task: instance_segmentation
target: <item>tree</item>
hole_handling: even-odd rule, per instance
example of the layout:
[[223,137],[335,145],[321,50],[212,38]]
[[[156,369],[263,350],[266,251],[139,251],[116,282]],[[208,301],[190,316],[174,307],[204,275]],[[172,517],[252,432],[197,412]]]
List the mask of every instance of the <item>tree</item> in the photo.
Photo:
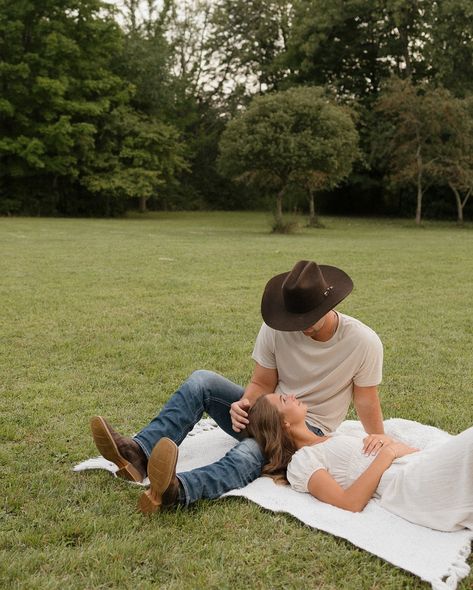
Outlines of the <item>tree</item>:
[[138,113],[129,108],[116,109],[110,118],[107,127],[102,130],[99,148],[95,157],[84,165],[79,181],[89,192],[103,196],[107,203],[114,199],[120,198],[125,199],[138,198],[140,212],[145,212],[148,198],[155,196],[159,188],[173,181],[177,173],[187,167],[184,155],[185,148],[179,137],[176,129],[158,120]]
[[454,96],[463,97],[473,92],[473,6],[470,0],[438,0],[431,3],[424,18],[428,26],[428,33],[425,37],[425,41],[422,53],[426,62],[426,72],[429,80],[448,89]]
[[172,48],[166,38],[166,28],[171,10],[170,1],[166,0],[159,11],[153,0],[147,0],[147,15],[145,19],[139,10],[140,1],[136,0],[123,0],[122,16],[124,24],[124,33],[122,49],[114,58],[114,69],[120,76],[133,84],[134,91],[130,101],[133,108],[141,113],[157,118],[170,124],[173,117],[176,99],[175,92],[175,79],[171,72],[173,65]]
[[[123,55],[117,63],[122,76],[133,83],[136,91],[131,104],[138,110],[154,117],[179,130],[180,138],[185,144],[185,153],[188,166],[176,171],[176,182],[167,182],[159,192],[161,206],[180,208],[208,207],[233,208],[248,201],[242,186],[237,191],[231,181],[222,177],[216,170],[216,161],[219,139],[232,106],[222,98],[218,82],[219,77],[215,57],[216,48],[211,47],[214,28],[211,19],[215,7],[210,0],[184,0],[178,3],[170,1],[162,3],[151,0],[142,3],[142,11],[137,0],[126,0],[124,14],[126,33]],[[152,11],[147,9],[151,3]]]
[[95,149],[96,139],[109,114],[129,100],[130,86],[111,71],[110,59],[119,50],[122,37],[118,27],[103,2],[96,0],[46,0],[40,3],[26,2],[1,2],[0,37],[2,61],[0,65],[0,146],[2,191],[5,197],[16,200],[20,207],[25,203],[37,212],[54,212],[61,194],[68,192],[80,175],[82,163]]
[[426,0],[413,1],[407,0],[372,0],[300,0],[294,3],[294,16],[288,40],[288,51],[279,59],[289,70],[289,83],[322,85],[333,89],[339,101],[354,104],[358,112],[357,125],[360,136],[360,146],[364,154],[363,161],[347,180],[348,189],[354,196],[363,191],[364,195],[370,195],[371,207],[375,208],[383,193],[382,171],[372,164],[369,169],[366,165],[371,144],[371,130],[376,122],[372,107],[385,80],[393,73],[402,78],[411,75],[416,79],[422,78],[425,67],[419,44],[425,29],[423,17],[427,4]]
[[364,102],[372,102],[377,96],[384,81],[393,75],[403,79],[409,78],[414,82],[436,82],[448,87],[453,86],[460,91],[472,88],[473,70],[473,25],[471,3],[467,0],[378,0],[301,0],[295,4],[293,24],[289,38],[285,62],[294,73],[294,78],[297,83],[328,84],[337,89],[339,94],[355,97]]
[[253,183],[265,189],[276,193],[276,222],[282,223],[283,197],[290,183],[298,184],[313,195],[314,191],[334,187],[349,174],[354,160],[358,157],[357,134],[352,117],[348,109],[333,104],[320,88],[302,87],[254,98],[247,110],[229,123],[221,138],[219,164],[221,171],[228,176],[247,183]]
[[410,80],[401,80],[393,78],[387,85],[376,104],[376,110],[382,114],[387,125],[383,133],[379,134],[374,149],[378,152],[378,156],[387,156],[391,181],[397,186],[413,185],[416,189],[417,198],[415,224],[421,224],[423,198],[429,187],[435,182],[442,184],[450,183],[461,166],[466,170],[463,150],[468,149],[470,132],[461,133],[462,117],[459,102],[445,89],[437,88],[424,84],[414,86]]
[[[119,134],[121,146],[114,162],[118,175],[112,185],[116,193],[139,198],[139,212],[146,212],[148,199],[168,191],[169,187],[177,185],[179,176],[189,169],[188,161],[192,154],[186,134],[187,127],[196,120],[195,98],[174,72],[175,62],[172,43],[167,37],[174,18],[174,3],[170,0],[158,3],[154,0],[141,3],[136,0],[124,0],[122,12],[125,29],[123,52],[117,57],[115,67],[120,75],[133,84],[134,91],[129,103],[132,109],[125,110],[120,118],[116,118],[112,127]],[[102,186],[103,172],[98,170],[98,174],[92,174],[93,181],[88,183],[89,187]],[[139,10],[144,3],[145,10]]]
[[439,151],[438,156],[433,164],[433,174],[438,184],[448,184],[454,196],[457,210],[457,223],[462,226],[464,209],[473,190],[473,102],[472,98],[460,100],[445,92],[444,101],[441,105],[443,125],[442,140],[439,144]]
[[291,26],[293,1],[285,0],[217,0],[212,11],[210,22],[212,26],[210,35],[207,42],[207,61],[213,65],[213,92],[224,96],[233,93],[249,96],[270,90],[278,89],[279,82],[286,76],[287,67],[279,63],[279,58],[286,49]]
[[[296,84],[326,85],[335,90],[338,99],[357,100],[360,115],[358,122],[361,148],[369,160],[371,132],[377,131],[379,113],[373,113],[373,105],[386,81],[392,76],[402,79],[410,79],[414,85],[431,84],[448,88],[455,96],[462,97],[473,91],[473,17],[471,1],[467,0],[362,0],[300,0],[294,3],[294,14],[288,42],[288,50],[280,59],[290,72],[290,81]],[[383,195],[383,161],[371,158],[373,166],[358,173],[357,180],[374,189],[374,199]],[[347,181],[353,192],[358,184],[353,174]]]
[[[168,121],[174,106],[168,78],[169,53],[158,22],[148,20],[143,26],[147,36],[140,38],[136,22],[126,37],[115,20],[113,8],[100,0],[46,0],[40,3],[26,2],[6,2],[1,0],[0,39],[3,60],[0,65],[0,152],[1,162],[0,177],[4,203],[3,210],[15,209],[38,214],[64,212],[86,214],[92,212],[110,214],[124,206],[116,206],[131,197],[139,199],[140,209],[145,210],[147,199],[165,185],[173,182],[177,174],[185,168],[184,149],[177,130]],[[136,8],[136,2],[128,0],[129,10]],[[102,207],[96,207],[90,198],[91,194]]]

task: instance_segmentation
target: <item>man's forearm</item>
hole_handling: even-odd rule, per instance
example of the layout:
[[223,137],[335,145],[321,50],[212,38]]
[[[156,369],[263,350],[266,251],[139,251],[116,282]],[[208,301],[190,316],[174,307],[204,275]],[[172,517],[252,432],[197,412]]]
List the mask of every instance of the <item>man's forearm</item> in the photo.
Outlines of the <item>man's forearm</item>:
[[368,403],[366,400],[357,400],[355,397],[354,405],[359,418],[362,423],[365,430],[368,434],[383,434],[384,432],[383,417],[380,405],[379,398],[377,397]]
[[246,399],[250,402],[251,406],[255,403],[258,398],[269,393],[274,393],[274,389],[273,391],[265,390],[272,388],[254,382],[250,382],[246,388],[242,397],[242,399]]
[[247,386],[241,399],[249,401],[251,407],[255,403],[257,399],[263,395],[270,393],[274,393],[278,382],[278,374],[276,369],[266,368],[256,363],[252,376]]

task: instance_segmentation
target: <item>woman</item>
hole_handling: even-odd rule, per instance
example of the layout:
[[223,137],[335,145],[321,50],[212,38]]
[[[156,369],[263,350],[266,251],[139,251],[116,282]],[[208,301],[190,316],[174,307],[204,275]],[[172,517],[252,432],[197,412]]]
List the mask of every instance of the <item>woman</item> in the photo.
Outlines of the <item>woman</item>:
[[473,529],[473,427],[443,443],[420,451],[386,436],[380,437],[381,447],[375,456],[363,454],[363,436],[334,433],[329,436],[317,436],[307,426],[305,420],[307,407],[293,396],[270,394],[259,399],[250,411],[248,433],[258,441],[267,459],[263,472],[278,481],[288,480],[293,489],[310,494],[319,500],[349,511],[361,512],[372,497],[378,498],[383,508],[414,523],[443,531],[453,531],[465,528]]

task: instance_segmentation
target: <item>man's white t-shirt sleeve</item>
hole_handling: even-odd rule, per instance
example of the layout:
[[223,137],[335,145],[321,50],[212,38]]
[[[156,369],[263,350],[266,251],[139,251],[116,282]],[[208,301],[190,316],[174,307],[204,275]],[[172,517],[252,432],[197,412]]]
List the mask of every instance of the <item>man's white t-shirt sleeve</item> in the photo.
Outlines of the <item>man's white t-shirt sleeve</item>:
[[380,384],[382,380],[383,356],[383,346],[381,341],[375,332],[371,332],[370,336],[367,340],[367,344],[363,361],[359,369],[356,373],[353,381],[356,386],[363,387],[367,387],[376,386]]
[[266,368],[274,369],[277,368],[275,352],[275,335],[273,330],[263,323],[258,334],[252,354],[252,358],[260,365]]

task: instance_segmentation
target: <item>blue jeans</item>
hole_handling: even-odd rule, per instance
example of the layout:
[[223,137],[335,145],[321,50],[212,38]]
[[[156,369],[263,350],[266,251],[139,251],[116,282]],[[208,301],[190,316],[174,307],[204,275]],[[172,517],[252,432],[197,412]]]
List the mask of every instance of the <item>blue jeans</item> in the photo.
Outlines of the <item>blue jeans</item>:
[[[228,491],[243,487],[260,476],[265,459],[256,441],[245,436],[245,431],[238,433],[233,431],[229,412],[231,404],[242,397],[244,389],[221,376],[210,371],[200,370],[193,373],[172,396],[158,415],[133,438],[149,457],[159,438],[168,437],[179,445],[206,411],[224,431],[239,441],[225,456],[212,464],[186,472],[177,474],[180,484],[179,502],[186,505],[203,498],[209,499],[216,498]],[[310,428],[318,434],[322,434],[319,429]]]

